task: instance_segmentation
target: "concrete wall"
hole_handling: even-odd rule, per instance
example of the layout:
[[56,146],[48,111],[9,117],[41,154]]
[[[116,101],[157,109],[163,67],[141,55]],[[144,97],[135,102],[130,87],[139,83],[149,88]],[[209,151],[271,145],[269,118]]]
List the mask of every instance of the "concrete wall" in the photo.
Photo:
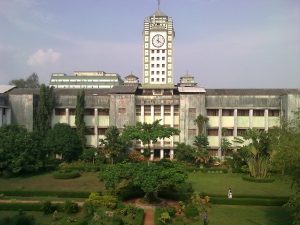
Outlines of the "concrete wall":
[[110,117],[109,122],[110,120],[110,126],[115,126],[119,128],[123,128],[125,124],[126,125],[135,125],[136,121],[135,116],[135,105],[136,107],[135,100],[135,95],[133,94],[125,94],[127,95],[121,94],[111,94],[110,97],[110,111],[109,113]]
[[294,94],[290,94],[282,96],[282,113],[284,117],[284,119],[290,120],[294,118],[294,112],[298,111],[300,108],[300,95]]
[[11,123],[13,124],[17,124],[23,126],[30,131],[32,131],[33,127],[33,121],[34,105],[34,101],[36,101],[36,99],[34,95],[30,94],[26,95],[25,94],[23,95],[9,95],[9,104],[11,108]]
[[[205,101],[205,96],[206,95],[197,93],[198,94],[180,94],[180,123],[179,128],[181,132],[180,133],[180,142],[184,142],[187,144],[193,144],[194,136],[196,136],[198,131],[197,132],[197,127],[194,121],[199,114],[206,116]],[[191,132],[192,130],[194,133],[194,129],[196,131],[195,135],[192,135]],[[192,109],[196,109],[195,113],[190,111]]]

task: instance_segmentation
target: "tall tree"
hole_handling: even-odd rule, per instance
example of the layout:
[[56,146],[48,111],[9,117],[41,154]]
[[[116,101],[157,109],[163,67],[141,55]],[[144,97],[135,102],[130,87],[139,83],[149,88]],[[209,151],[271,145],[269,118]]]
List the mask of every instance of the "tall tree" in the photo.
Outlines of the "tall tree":
[[120,134],[120,133],[117,127],[115,126],[111,126],[106,130],[105,135],[105,139],[101,139],[100,141],[100,145],[106,154],[111,160],[112,165],[113,164],[115,159],[123,155],[123,157],[128,149],[128,142],[125,141]]
[[58,123],[54,125],[54,126],[51,130],[50,129],[46,138],[45,143],[47,147],[49,152],[53,154],[61,154],[63,160],[69,162],[78,159],[82,152],[82,147],[81,142],[77,133],[77,132],[72,129],[68,124]]
[[147,145],[146,154],[147,155],[149,155],[151,151],[151,146],[150,148],[151,143],[155,143],[160,139],[168,138],[174,135],[177,135],[181,132],[177,129],[172,127],[166,127],[160,124],[160,120],[157,120],[152,123],[143,123],[139,122],[134,126],[125,126],[124,130],[122,134],[123,137],[128,140],[140,140],[145,144]]
[[199,114],[195,120],[194,121],[195,125],[196,124],[198,128],[198,135],[204,134],[204,129],[206,125],[206,124],[209,120],[208,118],[200,114]]
[[38,105],[35,113],[34,126],[34,130],[38,132],[41,136],[45,136],[47,132],[51,127],[51,124],[52,112],[54,108],[55,100],[54,96],[53,87],[49,87],[42,84],[40,88]]
[[81,90],[77,95],[77,100],[75,114],[75,121],[76,129],[81,141],[82,145],[82,147],[85,147],[86,143],[85,130],[86,130],[84,118],[85,110],[85,94],[84,90]]
[[11,80],[9,83],[10,85],[14,85],[18,87],[19,88],[39,88],[40,86],[39,82],[39,78],[37,74],[36,73],[32,73],[26,80],[22,79]]

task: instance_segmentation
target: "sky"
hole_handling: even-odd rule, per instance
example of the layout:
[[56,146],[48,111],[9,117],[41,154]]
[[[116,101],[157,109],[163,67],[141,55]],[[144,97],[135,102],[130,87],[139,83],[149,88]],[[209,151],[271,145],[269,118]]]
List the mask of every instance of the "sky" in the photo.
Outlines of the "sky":
[[[174,83],[178,83],[180,76],[187,74],[194,75],[198,85],[207,88],[300,88],[300,0],[161,0],[161,9],[164,13],[173,18],[175,31],[174,50]],[[142,62],[143,44],[142,33],[144,19],[154,13],[157,8],[157,0],[0,0],[0,84],[6,84],[13,79],[26,78],[34,72],[38,74],[41,83],[48,84],[52,73],[61,72],[71,75],[75,71],[102,71],[119,73],[123,78],[132,73],[139,77],[143,83]]]

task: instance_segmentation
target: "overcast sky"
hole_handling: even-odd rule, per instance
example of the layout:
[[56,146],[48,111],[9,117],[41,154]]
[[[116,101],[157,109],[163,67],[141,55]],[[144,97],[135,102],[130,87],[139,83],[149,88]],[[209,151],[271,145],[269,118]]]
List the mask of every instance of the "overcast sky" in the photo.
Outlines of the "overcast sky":
[[[173,19],[176,34],[174,48],[174,83],[179,82],[179,77],[187,73],[194,75],[199,85],[208,88],[300,88],[300,0],[161,0],[161,10]],[[118,73],[123,77],[131,73],[137,75],[143,82],[142,67],[142,32],[144,18],[151,15],[157,8],[157,0],[0,0],[0,84],[6,84],[13,79],[25,78],[34,72],[38,74],[41,82],[48,84],[52,72],[60,72],[71,74],[78,70],[98,70]]]

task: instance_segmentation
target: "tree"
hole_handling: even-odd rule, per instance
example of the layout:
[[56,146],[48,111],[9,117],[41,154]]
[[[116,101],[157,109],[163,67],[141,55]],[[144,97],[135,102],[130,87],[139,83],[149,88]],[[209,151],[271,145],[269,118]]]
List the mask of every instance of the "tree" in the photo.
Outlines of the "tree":
[[54,94],[53,91],[53,87],[49,87],[42,84],[40,88],[39,95],[39,99],[37,109],[35,110],[34,123],[34,130],[38,133],[43,137],[45,136],[47,132],[51,127],[51,122],[52,112],[54,108],[55,102]]
[[184,171],[178,164],[163,160],[157,163],[152,163],[148,165],[144,163],[135,163],[117,164],[109,168],[102,173],[101,177],[104,181],[107,188],[116,190],[119,185],[124,183],[128,186],[132,185],[136,187],[141,188],[145,193],[145,198],[149,201],[157,200],[158,192],[164,189],[170,189],[178,185],[185,183],[187,175]]
[[40,140],[36,137],[34,133],[29,132],[24,128],[17,125],[7,125],[0,128],[0,173],[8,175],[20,175],[28,173],[32,173],[40,171],[43,167],[44,163],[43,162],[46,153],[42,149]]
[[224,156],[226,156],[227,152],[231,149],[232,145],[230,141],[228,141],[228,139],[224,137],[222,137],[221,142],[221,150]]
[[14,85],[19,88],[39,88],[40,86],[39,82],[39,78],[37,74],[36,73],[32,73],[26,80],[22,79],[11,80],[9,83],[10,85]]
[[85,94],[84,90],[81,90],[77,95],[77,101],[75,113],[75,122],[76,128],[78,135],[80,138],[82,147],[84,148],[86,144],[85,129],[86,129],[85,124],[84,118],[85,110]]
[[128,149],[128,144],[120,134],[120,133],[117,127],[115,126],[109,126],[105,133],[105,139],[101,139],[100,141],[100,145],[106,154],[111,160],[112,165],[113,164],[115,159],[118,157],[124,156],[126,152]]
[[188,145],[184,143],[178,143],[175,150],[175,156],[178,161],[180,161],[190,163],[195,163],[196,159],[195,160],[196,153],[196,149],[190,145]]
[[69,162],[78,159],[82,152],[82,147],[80,139],[76,131],[71,128],[68,124],[58,123],[54,125],[54,126],[50,131],[49,129],[46,139],[46,145],[51,153],[54,154],[58,154],[62,155],[62,159],[65,161]]
[[193,144],[197,147],[197,151],[195,153],[195,162],[200,164],[202,163],[206,164],[208,160],[209,156],[208,151],[208,146],[209,144],[207,136],[201,134],[199,135],[194,137],[194,142]]
[[145,145],[146,143],[147,147],[146,155],[150,155],[151,149],[150,144],[155,143],[160,139],[168,138],[173,135],[177,135],[181,132],[179,130],[172,127],[166,127],[160,124],[160,120],[157,120],[152,123],[153,124],[137,122],[138,123],[134,126],[125,126],[124,130],[122,134],[123,137],[128,140],[141,140]]
[[273,153],[271,146],[271,139],[269,134],[265,131],[261,131],[254,129],[248,129],[245,133],[241,138],[235,138],[235,142],[241,145],[239,150],[241,154],[247,163],[250,173],[252,177],[260,178],[264,178],[269,175],[269,171],[271,167],[271,157]]
[[198,135],[200,135],[204,133],[204,129],[206,125],[206,124],[209,120],[208,118],[200,114],[199,114],[195,120],[194,121],[195,125],[196,124],[198,128]]

